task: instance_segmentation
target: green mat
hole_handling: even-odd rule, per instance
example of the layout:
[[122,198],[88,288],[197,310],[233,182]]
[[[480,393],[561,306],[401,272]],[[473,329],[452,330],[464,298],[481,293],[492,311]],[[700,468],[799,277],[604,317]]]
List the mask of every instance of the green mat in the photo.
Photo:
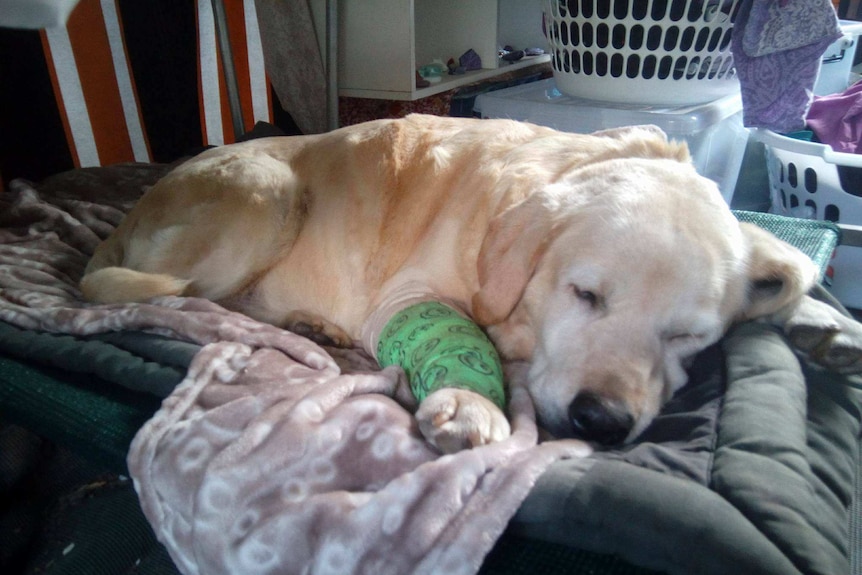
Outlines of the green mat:
[[840,241],[840,230],[836,224],[824,221],[793,218],[766,213],[735,210],[733,212],[739,221],[754,224],[772,233],[781,239],[797,248],[810,257],[820,269],[821,273],[820,279],[823,279],[834,252]]

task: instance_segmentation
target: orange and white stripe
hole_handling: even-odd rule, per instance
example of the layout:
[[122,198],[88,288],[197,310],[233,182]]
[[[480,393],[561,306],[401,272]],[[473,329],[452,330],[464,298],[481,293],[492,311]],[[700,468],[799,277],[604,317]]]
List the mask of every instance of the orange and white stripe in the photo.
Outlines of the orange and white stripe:
[[[224,0],[226,16],[245,130],[251,130],[257,121],[272,122],[272,102],[270,96],[270,84],[264,68],[263,51],[254,0]],[[234,142],[236,138],[232,124],[220,53],[218,47],[212,0],[198,0],[197,5],[199,62],[198,81],[203,142],[208,145],[218,145]]]
[[[70,16],[65,28],[50,28],[42,31],[42,42],[60,114],[75,167],[97,166],[129,161],[150,162],[152,157],[135,85],[128,58],[117,0],[82,0]],[[264,66],[263,51],[254,0],[222,0],[225,9],[245,130],[251,130],[257,121],[273,122],[270,84]],[[234,132],[216,33],[212,0],[197,0],[198,87],[202,141],[204,145],[218,145],[234,142],[237,136]]]
[[97,166],[129,161],[150,162],[151,156],[132,74],[129,65],[116,0],[82,0],[71,15],[65,28],[50,28],[42,32],[43,45],[54,90],[69,147],[76,167]]

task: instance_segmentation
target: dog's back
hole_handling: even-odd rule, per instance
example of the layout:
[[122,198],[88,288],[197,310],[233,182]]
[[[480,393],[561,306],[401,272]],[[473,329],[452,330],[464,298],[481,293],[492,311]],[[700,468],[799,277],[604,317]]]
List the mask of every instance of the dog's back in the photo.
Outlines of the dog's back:
[[317,136],[262,139],[208,151],[178,167],[149,191],[112,236],[97,249],[81,285],[85,298],[99,302],[139,301],[159,295],[195,295],[222,302],[265,321],[283,325],[286,311],[303,310],[337,323],[355,337],[364,319],[390,288],[406,281],[420,281],[436,294],[460,302],[468,311],[479,284],[477,261],[492,218],[576,167],[614,157],[633,155],[688,159],[684,148],[657,141],[566,134],[522,122],[469,120],[416,115],[404,119],[372,122]]

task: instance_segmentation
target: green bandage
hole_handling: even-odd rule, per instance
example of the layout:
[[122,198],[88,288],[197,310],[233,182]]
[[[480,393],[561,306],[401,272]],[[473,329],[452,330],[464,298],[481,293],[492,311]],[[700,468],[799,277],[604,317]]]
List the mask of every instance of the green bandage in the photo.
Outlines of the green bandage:
[[487,398],[504,410],[506,402],[500,358],[492,343],[475,323],[462,316],[452,308],[438,302],[429,301],[413,305],[395,314],[383,330],[377,346],[377,359],[381,366],[398,365],[404,369],[415,397],[419,402],[436,390],[443,388],[458,388],[471,390]]

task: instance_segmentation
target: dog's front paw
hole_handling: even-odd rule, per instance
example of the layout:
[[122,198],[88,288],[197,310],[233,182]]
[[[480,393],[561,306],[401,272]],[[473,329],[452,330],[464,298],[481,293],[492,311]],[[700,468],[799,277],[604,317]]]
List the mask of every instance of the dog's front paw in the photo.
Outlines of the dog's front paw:
[[434,392],[422,401],[416,415],[420,430],[425,438],[444,453],[452,453],[468,448],[503,440],[511,434],[509,422],[503,412],[491,401],[472,391],[454,388],[444,388]]
[[848,325],[838,330],[824,330],[809,326],[796,326],[788,330],[787,335],[794,347],[800,350],[812,361],[836,372],[846,374],[862,373],[862,329],[852,325]]
[[862,324],[847,317],[828,305],[807,297],[797,308],[795,312],[784,324],[785,333],[793,346],[807,356],[810,360],[834,371],[846,374],[862,373]]

